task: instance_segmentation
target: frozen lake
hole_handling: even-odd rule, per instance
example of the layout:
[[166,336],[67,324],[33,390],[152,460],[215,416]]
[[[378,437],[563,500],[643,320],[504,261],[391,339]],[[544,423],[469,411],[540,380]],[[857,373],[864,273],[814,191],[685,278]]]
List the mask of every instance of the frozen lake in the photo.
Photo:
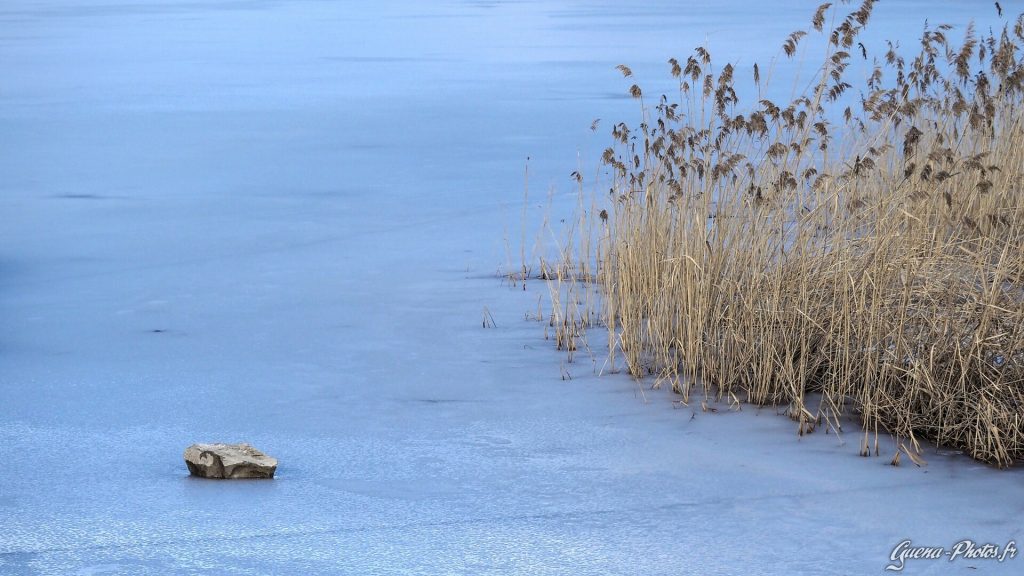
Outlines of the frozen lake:
[[[645,404],[625,375],[595,378],[589,360],[566,366],[574,379],[562,381],[561,358],[527,315],[547,289],[538,281],[513,291],[495,275],[506,263],[506,227],[517,251],[524,168],[530,156],[531,216],[549,187],[567,196],[578,155],[592,168],[613,121],[634,121],[638,109],[613,66],[628,63],[651,94],[670,83],[665,61],[707,41],[719,62],[770,60],[788,32],[807,25],[817,2],[726,2],[521,0],[419,2],[2,0],[0,21],[0,574],[776,574],[881,573],[899,541],[947,548],[964,539],[1000,545],[1024,539],[1024,477],[1019,469],[1001,473],[954,455],[929,453],[927,468],[888,466],[892,445],[878,459],[857,457],[858,433],[797,438],[793,423],[771,410],[707,413],[673,405],[668,394],[649,394]],[[181,454],[192,441],[249,441],[281,460],[277,480],[222,483],[189,478]],[[990,2],[879,2],[874,32],[912,44],[926,16],[937,22],[994,21]],[[1009,561],[908,561],[906,574],[1022,573],[1024,557]],[[483,307],[493,312],[498,327],[481,329]]]

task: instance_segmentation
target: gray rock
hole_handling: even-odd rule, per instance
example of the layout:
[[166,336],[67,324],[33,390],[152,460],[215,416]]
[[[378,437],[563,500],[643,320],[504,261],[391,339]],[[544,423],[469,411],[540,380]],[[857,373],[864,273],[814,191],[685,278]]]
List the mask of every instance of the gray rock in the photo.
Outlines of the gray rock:
[[248,444],[229,444],[216,443],[212,444],[195,444],[187,448],[184,453],[184,458],[191,474],[199,477],[220,479],[273,478],[277,465],[277,460],[265,454]]

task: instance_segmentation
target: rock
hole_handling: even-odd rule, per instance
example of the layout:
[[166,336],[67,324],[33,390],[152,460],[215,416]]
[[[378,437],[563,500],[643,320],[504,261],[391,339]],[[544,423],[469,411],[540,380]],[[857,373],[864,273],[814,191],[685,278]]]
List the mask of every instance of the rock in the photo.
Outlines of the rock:
[[229,444],[216,443],[212,444],[195,444],[187,448],[184,453],[184,458],[191,474],[199,477],[220,479],[273,478],[277,465],[277,460],[265,454],[248,444]]

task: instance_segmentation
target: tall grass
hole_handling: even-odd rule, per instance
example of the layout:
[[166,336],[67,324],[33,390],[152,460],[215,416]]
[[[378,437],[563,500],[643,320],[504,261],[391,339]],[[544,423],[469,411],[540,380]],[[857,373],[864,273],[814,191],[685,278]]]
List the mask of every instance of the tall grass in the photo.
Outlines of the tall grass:
[[[631,375],[667,383],[687,401],[693,392],[763,405],[785,405],[803,433],[821,424],[838,428],[841,414],[858,414],[864,429],[861,454],[878,453],[878,431],[893,433],[914,458],[920,438],[962,450],[978,460],[1006,467],[1024,456],[1024,114],[1023,15],[997,31],[979,37],[972,25],[958,32],[945,25],[925,30],[916,55],[906,60],[891,43],[876,57],[859,39],[872,14],[873,0],[852,9],[824,4],[815,11],[810,26],[784,39],[784,56],[797,56],[803,43],[816,41],[824,52],[808,88],[787,103],[762,99],[748,109],[739,107],[735,66],[716,67],[708,50],[699,47],[686,61],[669,60],[670,72],[681,86],[677,97],[647,101],[640,85],[629,87],[643,110],[639,126],[614,125],[614,144],[602,154],[614,181],[590,206],[582,201],[571,239],[563,243],[564,262],[542,267],[556,305],[551,320],[559,346],[574,352],[581,331],[593,322],[592,306],[560,300],[561,284],[595,280],[601,289],[600,320],[607,329],[610,363],[622,358]],[[750,76],[750,93],[769,93],[757,65]],[[853,69],[866,70],[865,80],[851,79]]]

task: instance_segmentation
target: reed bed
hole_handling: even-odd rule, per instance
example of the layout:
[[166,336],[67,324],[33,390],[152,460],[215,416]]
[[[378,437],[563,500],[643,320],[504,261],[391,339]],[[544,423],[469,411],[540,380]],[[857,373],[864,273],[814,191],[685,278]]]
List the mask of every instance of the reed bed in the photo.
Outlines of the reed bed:
[[[972,26],[926,28],[912,58],[890,43],[877,54],[860,42],[875,2],[868,0],[857,6],[824,4],[815,11],[808,27],[785,38],[780,57],[798,57],[805,42],[817,43],[823,57],[805,91],[778,105],[765,97],[745,108],[739,104],[736,66],[717,67],[707,49],[699,48],[684,61],[669,59],[669,72],[679,81],[679,94],[648,102],[640,85],[628,88],[643,110],[640,125],[615,124],[613,143],[602,155],[612,177],[590,203],[582,201],[567,238],[560,242],[561,262],[541,264],[541,275],[552,284],[553,311],[549,322],[559,347],[573,354],[588,326],[602,325],[608,338],[608,363],[623,362],[631,376],[669,384],[687,403],[695,392],[707,397],[785,407],[803,434],[823,425],[838,430],[843,415],[857,415],[863,427],[862,455],[879,454],[878,433],[887,430],[916,462],[922,439],[963,451],[978,460],[1005,468],[1024,457],[1024,130],[1022,124],[1024,15],[1005,20],[1004,28],[979,36]],[[768,81],[754,65],[743,93],[768,94]],[[592,282],[600,288],[600,298],[589,297]],[[618,68],[632,83],[632,70]]]

